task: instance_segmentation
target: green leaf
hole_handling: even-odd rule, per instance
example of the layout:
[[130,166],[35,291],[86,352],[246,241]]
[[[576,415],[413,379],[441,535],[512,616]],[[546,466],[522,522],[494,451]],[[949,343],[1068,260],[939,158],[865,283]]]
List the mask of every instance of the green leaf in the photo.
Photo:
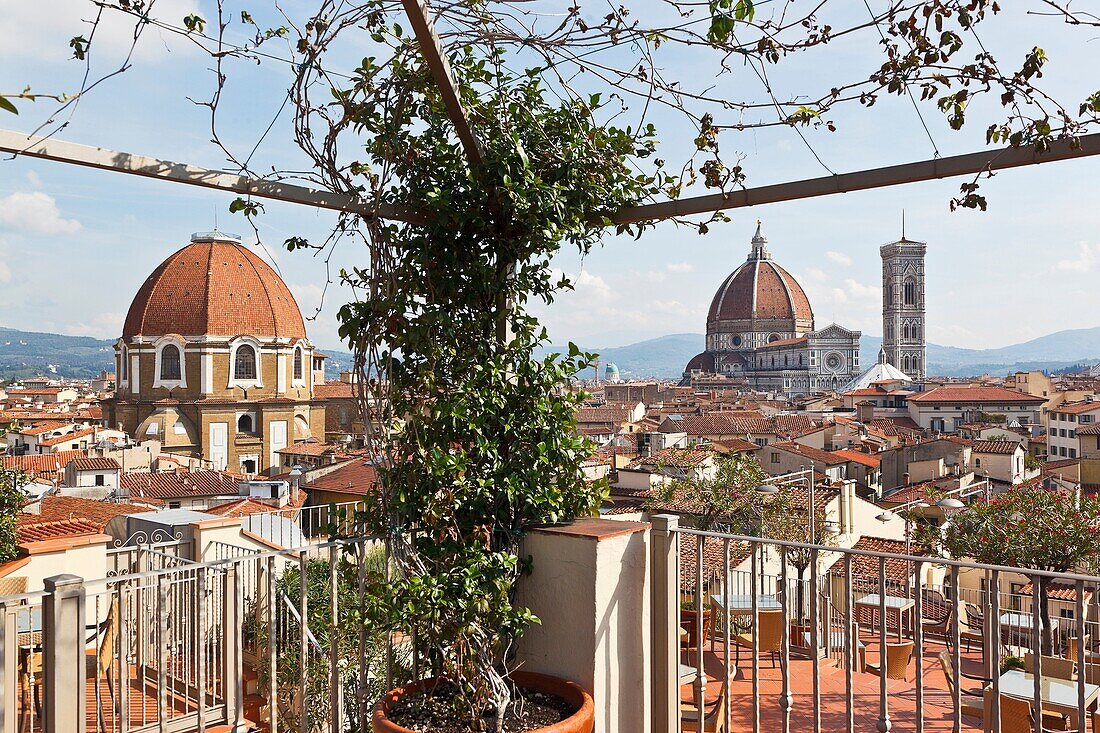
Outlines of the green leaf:
[[17,115],[19,114],[18,110],[12,102],[6,97],[0,96],[0,108],[9,112]]

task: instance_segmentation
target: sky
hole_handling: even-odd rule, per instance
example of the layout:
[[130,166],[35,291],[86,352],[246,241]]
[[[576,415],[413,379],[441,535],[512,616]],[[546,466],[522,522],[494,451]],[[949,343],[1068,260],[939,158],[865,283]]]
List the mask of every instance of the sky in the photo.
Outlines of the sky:
[[[927,242],[928,339],[937,344],[973,348],[999,347],[1064,329],[1100,326],[1094,295],[1100,263],[1100,214],[1097,203],[1100,158],[1004,171],[982,185],[990,211],[948,211],[960,178],[737,210],[705,236],[670,224],[659,225],[640,240],[610,236],[586,258],[563,250],[553,265],[573,278],[577,288],[538,312],[555,342],[572,340],[589,347],[615,346],[672,333],[703,333],[709,300],[727,274],[744,261],[759,217],[775,260],[796,276],[810,297],[820,328],[831,322],[880,335],[880,245],[899,237],[904,210],[907,236]],[[108,338],[118,337],[130,301],[146,276],[195,232],[213,228],[246,233],[248,224],[227,212],[232,195],[42,161],[0,158],[0,326]],[[175,35],[147,29],[129,70],[107,81],[81,101],[60,139],[216,168],[228,165],[211,141],[208,111],[187,99],[207,99],[213,87],[209,60]],[[0,92],[76,90],[84,67],[71,59],[67,39],[86,31],[93,9],[88,0],[49,0],[50,13],[24,0],[0,0]],[[259,223],[261,254],[275,265],[300,303],[312,339],[323,348],[339,347],[335,309],[352,295],[332,282],[335,271],[364,262],[365,250],[346,241],[328,259],[279,248],[289,235],[321,239],[335,219],[331,212],[269,201]],[[806,139],[830,170],[841,172],[928,158],[934,151],[908,99],[885,99],[872,108],[837,113],[839,132],[805,128]],[[230,147],[245,156],[255,146],[256,169],[290,168],[303,160],[290,139],[288,113],[262,136],[283,100],[289,75],[285,64],[234,62],[217,130]],[[1009,67],[1035,42],[1048,50],[1047,83],[1074,101],[1095,90],[1079,71],[1100,67],[1100,41],[1020,12],[990,21],[982,39]],[[782,128],[723,134],[723,154],[743,153],[750,187],[828,174],[794,131]],[[873,62],[865,38],[862,45],[835,41],[824,60],[794,59],[770,80],[780,96]],[[955,134],[933,107],[921,108],[935,145],[944,156],[984,147],[984,125],[980,119]],[[97,37],[97,68],[108,69],[127,49],[130,26],[110,16]],[[665,156],[674,161],[696,134],[681,118],[658,112],[654,114]],[[19,117],[0,112],[0,127],[30,132],[52,112],[51,103],[21,104]],[[759,80],[736,68],[712,83],[733,98],[760,97]],[[192,12],[214,16],[208,0],[157,0],[155,13],[176,23]],[[694,79],[700,73],[691,58],[669,56],[665,74]],[[307,0],[284,3],[290,15],[309,6]],[[349,66],[358,48],[347,48]]]

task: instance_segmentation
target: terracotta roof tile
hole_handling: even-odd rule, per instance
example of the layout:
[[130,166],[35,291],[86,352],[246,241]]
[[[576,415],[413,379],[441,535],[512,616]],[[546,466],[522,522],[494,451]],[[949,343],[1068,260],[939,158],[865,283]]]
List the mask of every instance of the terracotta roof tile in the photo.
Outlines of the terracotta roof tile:
[[68,442],[74,440],[91,436],[95,436],[96,428],[89,428],[84,430],[79,430],[49,439],[39,440],[38,443],[41,446],[50,447]]
[[1017,449],[1021,447],[1019,443],[1015,441],[999,440],[978,440],[973,442],[972,450],[976,453],[1010,455],[1016,452]]
[[54,521],[24,522],[20,521],[17,528],[18,542],[23,543],[37,542],[65,537],[101,533],[102,529],[95,524],[87,520],[77,518]]
[[848,459],[838,455],[834,452],[827,451],[793,442],[772,443],[769,448],[782,450],[789,453],[795,453],[806,458],[811,461],[821,463],[827,466],[845,464]]
[[224,241],[200,241],[191,243],[171,255],[152,272],[138,291],[126,316],[122,336],[126,339],[136,335],[162,335],[166,334],[235,336],[245,334],[261,337],[306,338],[306,329],[298,306],[286,284],[264,260],[242,245]]
[[834,454],[843,458],[848,461],[854,462],[875,469],[879,468],[881,463],[881,458],[864,452],[850,449],[841,449],[833,452]]
[[[323,384],[315,384],[313,388],[313,395],[315,399],[354,399],[356,396],[353,384],[342,382],[327,382]],[[317,356],[316,351],[313,356]]]
[[70,462],[73,467],[76,471],[94,470],[105,471],[122,469],[118,462],[111,458],[103,457],[89,457],[87,458],[79,458]]
[[346,462],[336,469],[324,475],[303,484],[301,488],[310,490],[339,492],[363,496],[372,493],[378,482],[377,470],[374,465],[360,458],[356,458]]
[[131,504],[110,502],[63,495],[47,496],[41,501],[38,514],[22,514],[19,518],[30,517],[26,521],[51,521],[77,519],[94,523],[101,531],[113,517],[150,511],[150,508]]
[[951,387],[938,387],[926,392],[914,394],[908,398],[910,402],[925,403],[961,403],[965,404],[980,403],[1019,403],[1037,405],[1047,401],[1042,397],[1035,397],[1006,388],[985,386],[953,386]]
[[147,473],[124,473],[120,481],[122,489],[127,492],[132,499],[169,499],[195,497],[236,495],[239,490],[239,478],[225,472],[204,470],[191,472]]
[[1082,414],[1096,411],[1100,411],[1100,401],[1080,401],[1082,402],[1066,403],[1054,408],[1051,408],[1050,412],[1064,414]]
[[[901,555],[928,556],[927,548],[911,545],[907,554],[905,541],[863,535],[854,545],[852,549]],[[879,576],[880,560],[876,557],[854,555],[852,559],[852,568],[853,576],[865,579],[870,578],[877,579]],[[913,571],[913,564],[907,561],[887,558],[885,562],[887,580],[896,583],[903,583],[908,581]]]
[[86,456],[86,452],[82,450],[65,450],[47,454],[31,454],[20,456],[0,456],[0,463],[4,468],[20,470],[30,475],[36,475],[45,472],[55,473],[63,468],[72,460]]

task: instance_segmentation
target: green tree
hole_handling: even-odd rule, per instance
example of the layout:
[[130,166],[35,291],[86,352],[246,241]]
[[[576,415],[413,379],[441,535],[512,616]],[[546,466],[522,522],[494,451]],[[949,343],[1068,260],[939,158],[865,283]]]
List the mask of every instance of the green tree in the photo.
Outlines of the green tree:
[[0,563],[14,559],[18,554],[17,516],[25,502],[26,498],[21,488],[27,478],[22,471],[4,468],[0,468]]
[[[1036,487],[1015,488],[995,496],[988,502],[976,502],[952,515],[943,535],[943,546],[954,558],[970,557],[980,562],[1057,572],[1066,572],[1094,564],[1100,554],[1100,500],[1090,496],[1077,496]],[[1039,598],[1043,653],[1050,654],[1053,646],[1048,604],[1051,578],[1040,576],[1034,582]]]
[[695,528],[703,530],[717,530],[747,534],[757,534],[764,519],[761,509],[766,506],[756,488],[768,481],[769,477],[754,457],[741,455],[716,460],[716,468],[712,475],[684,478],[663,483],[653,491],[647,503],[651,511],[673,506],[688,513]]

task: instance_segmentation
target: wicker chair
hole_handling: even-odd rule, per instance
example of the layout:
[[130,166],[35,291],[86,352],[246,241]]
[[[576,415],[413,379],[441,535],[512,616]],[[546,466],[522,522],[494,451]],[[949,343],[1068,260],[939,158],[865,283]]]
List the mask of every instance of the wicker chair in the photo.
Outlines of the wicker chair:
[[[907,671],[914,649],[914,642],[908,641],[897,643],[887,643],[885,647],[885,676],[890,679],[907,680]],[[882,676],[883,662],[880,658],[880,664],[865,664],[864,671]]]
[[[1076,680],[1076,664],[1071,660],[1063,658],[1043,655],[1041,659],[1041,676],[1051,677],[1068,680]],[[1029,651],[1024,658],[1025,671],[1033,674],[1035,666],[1035,656]]]
[[1091,636],[1090,634],[1085,634],[1084,639],[1084,644],[1079,644],[1078,637],[1069,637],[1066,641],[1066,658],[1081,664],[1082,660],[1078,647],[1083,647],[1083,661],[1087,663],[1094,662],[1100,659],[1097,654],[1089,651]]
[[955,687],[964,679],[979,682],[983,685],[978,689],[961,689],[961,715],[985,719],[985,696],[991,689],[991,679],[956,672],[950,650],[944,650],[939,655],[939,661],[948,686],[948,690],[953,700]]
[[0,577],[0,597],[26,594],[28,586],[28,580],[27,576],[9,576],[7,577]]
[[1034,718],[1031,705],[1029,700],[1001,694],[999,702],[1000,713],[1001,733],[1032,733],[1034,726]]
[[755,638],[759,652],[770,652],[773,668],[776,664],[777,654],[781,649],[783,626],[783,610],[761,611],[758,616],[757,633],[751,632],[739,634],[732,639],[737,648],[737,662],[740,662],[740,651],[742,647],[749,649],[753,648]]
[[700,732],[698,711],[693,704],[682,703],[681,708],[681,730],[687,733],[722,733],[726,730],[725,725],[726,709],[728,705],[728,679],[723,685],[717,699],[709,705],[704,704],[704,713],[702,729]]

